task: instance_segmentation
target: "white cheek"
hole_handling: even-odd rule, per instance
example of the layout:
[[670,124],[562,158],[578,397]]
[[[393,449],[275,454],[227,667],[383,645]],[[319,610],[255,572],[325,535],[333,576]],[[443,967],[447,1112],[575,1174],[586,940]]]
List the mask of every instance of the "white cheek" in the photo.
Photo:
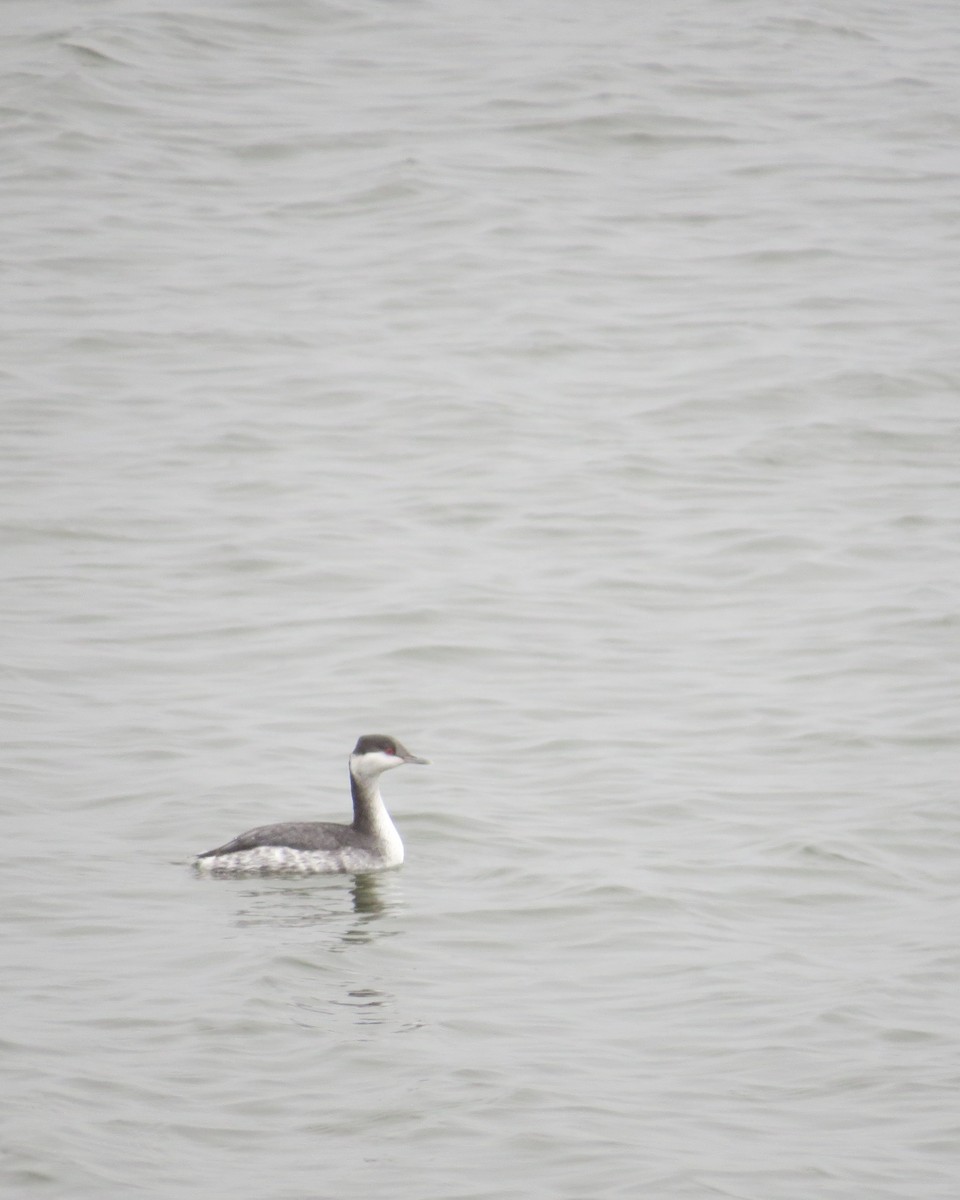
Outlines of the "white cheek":
[[380,751],[361,755],[353,756],[351,764],[354,773],[361,778],[368,778],[380,775],[385,771],[402,765],[403,760],[396,756]]

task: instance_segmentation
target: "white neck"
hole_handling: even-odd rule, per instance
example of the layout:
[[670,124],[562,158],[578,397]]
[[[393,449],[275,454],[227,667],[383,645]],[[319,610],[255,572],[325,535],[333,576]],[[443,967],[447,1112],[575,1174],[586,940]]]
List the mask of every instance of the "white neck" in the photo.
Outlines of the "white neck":
[[403,861],[404,853],[402,841],[382,799],[379,789],[379,773],[365,777],[351,769],[351,789],[353,800],[354,818],[353,825],[356,830],[372,838],[382,849],[385,856],[393,863],[398,864]]

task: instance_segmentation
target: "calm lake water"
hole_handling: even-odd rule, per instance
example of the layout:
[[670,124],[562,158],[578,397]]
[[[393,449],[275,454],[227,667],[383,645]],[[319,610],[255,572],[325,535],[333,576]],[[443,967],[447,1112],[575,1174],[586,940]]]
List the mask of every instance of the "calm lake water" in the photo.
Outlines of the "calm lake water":
[[[957,239],[960,11],[953,3],[600,3],[218,3],[9,0],[4,9],[2,462],[2,775],[0,1185],[26,1200],[235,1197],[239,1200],[707,1200],[954,1200],[960,1186],[960,732],[960,252]],[[373,878],[207,880],[192,876],[190,856],[266,820],[347,817],[346,755],[364,732],[392,733],[435,765],[388,775],[383,790],[408,849],[405,868]]]

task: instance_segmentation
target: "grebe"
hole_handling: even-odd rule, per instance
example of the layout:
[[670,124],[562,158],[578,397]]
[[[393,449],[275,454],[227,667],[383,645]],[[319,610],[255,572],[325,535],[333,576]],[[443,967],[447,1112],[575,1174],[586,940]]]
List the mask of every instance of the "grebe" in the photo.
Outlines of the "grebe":
[[381,735],[365,735],[360,737],[349,759],[350,778],[354,817],[350,825],[320,822],[287,822],[258,827],[241,834],[219,848],[201,854],[193,861],[197,871],[216,874],[301,874],[373,871],[400,865],[404,858],[403,844],[380,795],[379,778],[382,773],[406,763],[427,765],[429,760],[411,754],[395,739]]

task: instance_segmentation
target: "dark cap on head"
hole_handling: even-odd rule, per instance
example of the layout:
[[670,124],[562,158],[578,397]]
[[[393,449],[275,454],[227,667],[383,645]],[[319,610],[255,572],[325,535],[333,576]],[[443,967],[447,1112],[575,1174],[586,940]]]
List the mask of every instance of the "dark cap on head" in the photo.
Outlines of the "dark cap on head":
[[363,754],[372,752],[381,751],[391,755],[402,756],[402,749],[394,739],[383,735],[363,735],[358,740],[352,754]]
[[425,765],[429,765],[429,760],[422,758],[411,753],[395,739],[384,735],[363,735],[359,739],[352,753],[355,757],[371,753],[383,753],[400,760],[404,763]]

